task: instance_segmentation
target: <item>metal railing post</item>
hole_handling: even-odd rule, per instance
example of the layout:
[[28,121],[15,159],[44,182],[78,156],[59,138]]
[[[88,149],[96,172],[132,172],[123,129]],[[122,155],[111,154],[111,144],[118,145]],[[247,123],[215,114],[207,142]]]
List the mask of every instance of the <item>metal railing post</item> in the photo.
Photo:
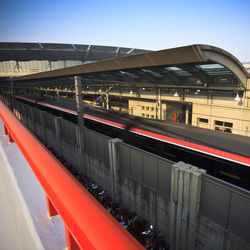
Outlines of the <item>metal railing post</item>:
[[74,77],[75,85],[75,90],[76,102],[77,114],[78,120],[78,124],[80,128],[84,126],[83,110],[82,93],[81,77],[80,76],[76,76]]
[[81,250],[81,249],[78,244],[73,237],[68,228],[66,224],[65,226],[65,232],[66,242],[68,250]]
[[9,132],[6,126],[4,125],[6,124],[3,124],[4,128],[4,134],[8,136],[8,139],[10,143],[15,142],[13,138]]
[[3,124],[4,128],[4,134],[7,135],[8,135],[8,131],[6,126],[4,125]]
[[46,200],[47,206],[49,217],[52,217],[58,215],[58,213],[54,206],[47,195],[46,196]]

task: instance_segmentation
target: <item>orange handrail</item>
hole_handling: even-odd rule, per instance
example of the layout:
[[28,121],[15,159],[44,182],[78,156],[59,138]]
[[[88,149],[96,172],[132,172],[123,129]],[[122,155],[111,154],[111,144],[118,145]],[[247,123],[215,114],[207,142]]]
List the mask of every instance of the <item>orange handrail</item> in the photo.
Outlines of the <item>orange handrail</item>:
[[88,192],[45,147],[14,115],[5,105],[1,100],[0,103],[0,116],[3,121],[5,127],[5,131],[9,136],[18,146],[32,169],[43,188],[47,197],[49,213],[52,216],[58,213],[61,217],[65,224],[66,232],[66,240],[69,249],[101,249],[105,250],[118,249],[144,249],[141,244],[120,225]]

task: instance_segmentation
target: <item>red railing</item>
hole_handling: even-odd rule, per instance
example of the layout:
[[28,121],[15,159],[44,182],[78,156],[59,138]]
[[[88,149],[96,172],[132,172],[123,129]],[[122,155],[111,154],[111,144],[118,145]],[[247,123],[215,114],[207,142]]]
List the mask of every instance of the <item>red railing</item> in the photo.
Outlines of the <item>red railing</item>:
[[143,249],[142,245],[127,232],[87,191],[44,146],[12,113],[1,100],[0,102],[0,116],[4,124],[4,128],[5,134],[9,136],[9,141],[16,143],[26,159],[46,193],[47,199],[48,211],[50,216],[60,215],[65,224],[66,240],[68,249],[101,249],[105,250],[116,249]]

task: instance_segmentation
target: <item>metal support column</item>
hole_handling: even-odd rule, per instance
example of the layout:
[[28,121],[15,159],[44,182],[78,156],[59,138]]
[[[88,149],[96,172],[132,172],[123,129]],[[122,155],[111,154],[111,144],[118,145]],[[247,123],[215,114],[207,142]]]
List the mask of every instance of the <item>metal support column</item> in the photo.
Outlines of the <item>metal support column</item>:
[[156,107],[157,111],[156,114],[158,119],[161,120],[162,120],[162,111],[161,96],[161,89],[157,89],[156,92],[157,90],[157,94]]
[[110,95],[106,94],[106,109],[109,110],[109,96]]
[[77,113],[78,119],[78,123],[79,127],[83,127],[84,126],[83,111],[82,93],[81,77],[80,76],[76,76],[74,77],[75,87],[76,103]]
[[78,126],[76,129],[77,144],[79,145],[79,161],[77,165],[78,169],[81,173],[86,172],[86,169],[84,165],[84,123],[83,110],[82,91],[81,77],[80,76],[74,76],[75,88],[76,103],[78,122]]
[[186,104],[185,111],[185,124],[189,124],[189,106],[190,105]]
[[12,80],[10,83],[10,90],[11,88],[10,93],[10,97],[11,109],[14,110],[15,104],[15,93],[14,84]]

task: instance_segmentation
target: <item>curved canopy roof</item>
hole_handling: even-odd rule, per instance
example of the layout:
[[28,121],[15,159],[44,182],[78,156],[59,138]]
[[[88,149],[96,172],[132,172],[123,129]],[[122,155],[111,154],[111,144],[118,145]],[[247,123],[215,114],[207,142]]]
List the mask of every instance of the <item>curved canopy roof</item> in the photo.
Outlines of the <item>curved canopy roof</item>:
[[19,77],[12,78],[11,81],[30,81],[66,77],[78,75],[82,76],[86,81],[93,82],[101,82],[131,83],[146,86],[185,87],[194,88],[217,89],[246,89],[249,75],[241,63],[233,56],[229,53],[217,47],[205,45],[191,45],[189,46],[150,52],[132,56],[112,59],[71,67]]

